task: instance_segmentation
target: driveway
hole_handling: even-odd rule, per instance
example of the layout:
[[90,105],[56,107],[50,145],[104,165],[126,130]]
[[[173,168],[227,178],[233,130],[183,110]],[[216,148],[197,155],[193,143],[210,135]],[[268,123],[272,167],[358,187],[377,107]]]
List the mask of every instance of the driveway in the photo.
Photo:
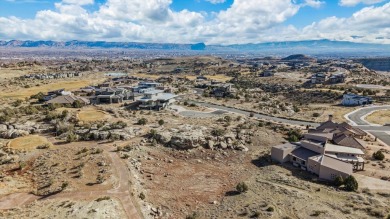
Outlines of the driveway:
[[382,192],[387,191],[385,192],[390,192],[390,188],[389,183],[390,182],[379,179],[371,177],[358,174],[354,174],[354,176],[357,180],[359,184],[359,188],[367,188],[374,191],[380,191]]

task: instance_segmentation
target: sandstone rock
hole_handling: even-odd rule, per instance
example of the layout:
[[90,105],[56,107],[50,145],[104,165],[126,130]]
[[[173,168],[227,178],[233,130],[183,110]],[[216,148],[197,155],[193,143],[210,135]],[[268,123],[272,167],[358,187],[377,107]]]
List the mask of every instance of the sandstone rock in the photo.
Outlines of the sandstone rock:
[[222,140],[222,143],[221,141],[219,145],[221,149],[227,149],[228,147],[228,145],[224,142]]
[[168,144],[171,140],[172,136],[171,133],[167,132],[160,132],[162,133],[158,133],[156,136],[156,139],[159,143],[164,144]]
[[208,141],[207,145],[209,149],[213,150],[214,148],[215,142],[211,140],[208,140]]
[[0,125],[0,133],[5,132],[9,129],[8,128],[7,125],[1,124]]

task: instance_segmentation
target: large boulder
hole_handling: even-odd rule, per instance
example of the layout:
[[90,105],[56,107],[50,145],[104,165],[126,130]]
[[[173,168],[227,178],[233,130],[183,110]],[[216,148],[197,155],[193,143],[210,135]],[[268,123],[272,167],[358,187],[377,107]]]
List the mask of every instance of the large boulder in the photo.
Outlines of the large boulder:
[[14,139],[15,138],[26,136],[30,134],[28,131],[22,130],[14,130],[11,135],[10,138]]
[[173,134],[170,141],[170,146],[177,149],[182,149],[184,150],[196,148],[200,146],[204,146],[208,143],[203,132],[203,128],[194,127],[190,126],[186,126],[183,128],[182,126],[179,132]]
[[162,133],[157,133],[155,137],[158,142],[162,144],[167,144],[171,141],[172,135],[170,132],[160,132]]
[[7,125],[3,124],[0,124],[0,133],[6,132],[8,129]]

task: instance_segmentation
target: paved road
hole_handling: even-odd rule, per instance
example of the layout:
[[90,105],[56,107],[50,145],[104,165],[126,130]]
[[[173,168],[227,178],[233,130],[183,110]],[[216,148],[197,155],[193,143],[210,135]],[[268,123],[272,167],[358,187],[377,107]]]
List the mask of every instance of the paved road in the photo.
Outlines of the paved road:
[[371,106],[373,107],[368,107],[362,108],[347,115],[347,119],[355,125],[371,125],[371,124],[364,120],[364,116],[365,116],[375,111],[380,110],[390,110],[390,106]]
[[[294,125],[301,125],[305,126],[309,125],[310,126],[316,127],[320,124],[311,122],[299,121],[287,119],[276,117],[260,114],[256,113],[254,113],[254,117],[256,118],[278,122]],[[202,102],[194,101],[187,101],[189,102],[206,107],[234,113],[236,113],[248,116],[250,115],[250,112],[243,110],[232,108],[214,104]]]
[[[370,133],[376,137],[389,146],[390,146],[390,126],[371,126],[365,122],[364,125],[359,125],[355,126],[365,131]],[[280,122],[285,124],[311,126],[316,127],[320,125],[317,123],[300,121],[292,120],[270,116],[254,113],[254,117],[256,118],[274,121],[275,122]],[[250,112],[233,108],[218,105],[210,103],[201,102],[193,101],[188,101],[198,105],[234,113],[236,113],[248,116],[250,115]],[[390,109],[390,106],[380,106],[382,107],[370,108],[362,108],[362,111],[357,111],[347,117],[353,122],[363,124],[360,118],[369,113],[375,110],[382,109]],[[186,114],[181,114],[184,115]]]

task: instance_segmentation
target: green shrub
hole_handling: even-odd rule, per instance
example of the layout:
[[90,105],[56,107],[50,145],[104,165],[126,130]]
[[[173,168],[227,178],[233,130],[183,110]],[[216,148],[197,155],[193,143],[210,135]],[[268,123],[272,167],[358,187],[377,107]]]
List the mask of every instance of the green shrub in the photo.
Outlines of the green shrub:
[[145,195],[142,191],[139,196],[140,199],[143,200],[147,197]]
[[344,178],[343,180],[342,176],[337,176],[334,181],[334,185],[338,187],[344,184]]
[[351,175],[347,177],[344,181],[345,189],[348,191],[357,191],[358,187],[358,183],[356,179]]
[[82,105],[81,101],[77,100],[75,100],[72,105],[74,109],[75,108],[82,108],[83,104]]
[[109,200],[112,199],[108,196],[103,196],[105,197],[101,197],[95,200],[97,202],[98,202],[106,200]]
[[162,119],[161,118],[158,122],[158,123],[160,126],[164,125],[165,121]]
[[146,125],[147,123],[147,119],[146,118],[142,118],[138,120],[138,124],[141,125]]
[[274,210],[274,207],[271,206],[267,208],[266,211],[270,212],[274,212],[275,208]]
[[315,117],[319,117],[321,115],[318,113],[313,113],[313,115],[311,116]]
[[225,134],[225,130],[223,129],[215,129],[211,131],[211,134],[214,136],[218,136],[216,137],[220,136],[223,136]]
[[378,151],[373,153],[373,158],[377,160],[384,160],[385,158],[385,156],[382,151]]
[[196,219],[200,218],[200,217],[199,213],[195,212],[191,213],[193,214],[187,215],[185,219]]
[[245,182],[241,182],[237,184],[236,187],[237,192],[242,193],[246,192],[249,189],[246,183]]
[[67,136],[66,141],[68,143],[74,142],[78,140],[78,136],[72,132],[69,132]]

